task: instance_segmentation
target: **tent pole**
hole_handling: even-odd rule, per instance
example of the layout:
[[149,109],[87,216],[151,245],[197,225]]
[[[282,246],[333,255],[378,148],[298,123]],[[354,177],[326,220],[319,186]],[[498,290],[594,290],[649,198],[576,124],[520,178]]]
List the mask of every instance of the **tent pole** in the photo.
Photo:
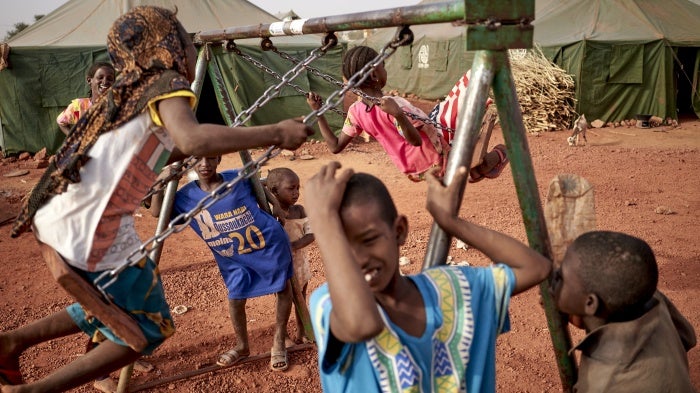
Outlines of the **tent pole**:
[[[236,112],[233,107],[231,99],[225,85],[216,57],[212,57],[212,59],[209,69],[213,86],[224,118],[228,125],[233,124],[236,118]],[[297,316],[304,326],[304,333],[307,339],[314,342],[314,338],[310,315],[299,284],[295,276],[291,276],[290,283],[292,291],[292,296]],[[258,174],[249,178],[257,201],[260,207],[268,213],[272,214],[270,207]],[[251,162],[252,158],[248,150],[243,150],[239,152],[243,164]]]

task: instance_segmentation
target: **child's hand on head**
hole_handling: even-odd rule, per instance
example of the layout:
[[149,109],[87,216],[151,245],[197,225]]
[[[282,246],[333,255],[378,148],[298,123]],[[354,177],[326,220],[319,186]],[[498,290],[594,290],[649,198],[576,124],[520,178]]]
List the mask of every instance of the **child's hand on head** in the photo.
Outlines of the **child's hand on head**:
[[314,134],[314,130],[310,127],[303,123],[301,119],[289,119],[276,123],[281,130],[280,135],[281,140],[278,146],[283,149],[294,150],[301,146],[306,141],[308,137]]
[[381,109],[385,112],[395,117],[401,113],[401,109],[394,99],[390,97],[381,97],[379,104]]
[[448,218],[456,217],[461,199],[461,188],[463,186],[469,171],[462,165],[458,170],[449,186],[445,186],[438,176],[438,169],[427,174],[427,180],[428,186],[426,208],[436,220],[439,223]]
[[347,182],[354,173],[352,169],[346,169],[338,173],[338,169],[341,169],[341,164],[335,160],[320,169],[318,173],[311,177],[306,184],[305,206],[308,206],[307,213],[311,220],[315,221],[313,217],[318,217],[317,221],[322,221],[329,215],[334,214],[338,214]]
[[320,109],[323,104],[323,100],[321,96],[314,92],[309,92],[306,97],[307,99],[307,103],[311,109],[316,110]]

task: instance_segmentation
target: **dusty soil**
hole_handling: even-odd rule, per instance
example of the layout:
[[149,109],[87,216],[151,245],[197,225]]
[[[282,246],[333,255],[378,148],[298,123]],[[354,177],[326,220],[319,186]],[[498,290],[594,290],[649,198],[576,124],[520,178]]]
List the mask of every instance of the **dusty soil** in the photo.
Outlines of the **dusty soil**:
[[[588,144],[580,147],[567,147],[565,130],[528,137],[542,201],[550,180],[559,173],[577,173],[594,184],[598,228],[628,232],[647,240],[655,250],[660,268],[659,286],[700,332],[700,244],[698,237],[700,226],[700,120],[681,121],[680,128],[639,129],[635,128],[595,129],[588,133]],[[234,346],[233,331],[227,312],[225,289],[211,254],[189,229],[166,241],[161,261],[161,270],[170,306],[185,305],[190,311],[175,317],[178,332],[148,359],[157,369],[147,374],[135,372],[131,382],[132,389],[194,370],[200,370],[214,363],[217,355]],[[533,289],[514,298],[511,307],[512,331],[500,337],[497,346],[497,391],[502,392],[555,392],[561,389],[552,347],[537,289]],[[404,273],[414,273],[420,269],[432,221],[424,208],[425,183],[413,184],[396,170],[376,142],[352,144],[343,154],[332,156],[321,143],[309,143],[301,149],[316,158],[309,160],[279,156],[262,170],[286,165],[296,171],[304,181],[329,160],[340,160],[344,166],[371,173],[381,178],[391,190],[400,211],[409,217],[411,236],[401,253],[413,262],[404,268]],[[49,275],[30,234],[14,240],[9,237],[10,225],[5,224],[0,229],[0,330],[13,329],[65,307],[72,301]],[[269,372],[267,358],[146,389],[153,392],[320,392],[316,352],[311,348],[290,353],[290,369],[284,373]],[[510,172],[506,171],[500,178],[467,185],[461,216],[524,240],[525,233]],[[44,376],[83,353],[86,338],[79,335],[47,342],[29,350],[21,357],[21,370],[29,382]],[[266,296],[249,300],[247,316],[253,354],[264,354],[270,351],[274,314],[274,297]],[[15,214],[21,196],[36,182],[42,171],[31,168],[26,176],[0,177],[0,222]],[[314,276],[309,285],[311,291],[324,281],[324,270],[316,248],[313,244],[310,248]],[[474,251],[453,248],[450,253],[455,261],[467,260],[474,265],[487,265],[485,258]],[[156,222],[146,211],[138,211],[136,221],[144,240],[152,235]],[[700,387],[700,351],[697,347],[688,354],[693,382]],[[26,166],[26,161],[0,165],[0,176]],[[221,169],[241,165],[237,155],[225,156]],[[492,144],[503,140],[498,126],[494,132]],[[83,392],[93,391],[92,387],[84,386],[74,391]],[[582,337],[581,331],[572,333],[575,342]]]

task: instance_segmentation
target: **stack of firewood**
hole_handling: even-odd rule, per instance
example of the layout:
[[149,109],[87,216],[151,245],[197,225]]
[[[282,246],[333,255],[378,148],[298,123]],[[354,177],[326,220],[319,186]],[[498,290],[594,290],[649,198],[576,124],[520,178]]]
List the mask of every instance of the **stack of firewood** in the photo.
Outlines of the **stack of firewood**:
[[570,127],[577,115],[574,108],[575,102],[575,89],[573,77],[545,57],[539,47],[535,46],[534,48],[526,51],[520,50],[510,57],[513,76],[516,89],[522,112],[524,124],[528,132],[534,133],[566,129]]

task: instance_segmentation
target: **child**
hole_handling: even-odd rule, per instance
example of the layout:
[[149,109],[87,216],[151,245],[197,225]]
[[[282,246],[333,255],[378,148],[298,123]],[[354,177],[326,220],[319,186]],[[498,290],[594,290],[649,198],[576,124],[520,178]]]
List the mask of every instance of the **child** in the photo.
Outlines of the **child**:
[[[56,250],[68,264],[90,283],[104,271],[120,267],[141,242],[134,225],[133,214],[166,161],[186,155],[213,155],[272,144],[291,149],[299,147],[313,131],[298,121],[288,120],[272,125],[238,128],[198,123],[191,109],[195,98],[189,87],[194,77],[196,51],[188,35],[171,11],[156,7],[135,7],[117,19],[110,30],[107,42],[111,60],[119,75],[107,94],[102,95],[74,127],[52,162],[27,199],[12,231],[15,237],[31,228],[38,240]],[[83,331],[92,336],[98,330],[109,339],[96,348],[45,377],[24,386],[5,385],[0,388],[1,393],[21,391],[64,391],[122,367],[151,352],[175,331],[157,267],[145,256],[141,261],[123,270],[106,290],[112,301],[136,320],[149,343],[142,353],[134,351],[95,318],[88,317],[79,303],[25,326],[0,334],[0,378],[14,385],[23,384],[19,368],[19,359],[24,350],[39,343]]]
[[[357,87],[365,94],[372,97],[380,98],[379,108],[372,102],[364,98],[351,104],[343,128],[337,137],[329,127],[324,117],[320,115],[318,123],[323,137],[332,153],[340,153],[354,137],[366,132],[372,136],[380,143],[397,167],[413,181],[422,181],[430,168],[440,168],[440,177],[444,173],[450,148],[443,133],[438,133],[433,125],[417,120],[411,120],[404,112],[412,113],[423,118],[429,118],[424,112],[401,97],[383,97],[382,89],[386,83],[388,77],[383,63],[372,70],[364,83]],[[481,156],[474,162],[471,181],[475,182],[487,177],[494,178],[499,175],[507,163],[504,145],[499,145],[481,160]],[[377,51],[365,46],[358,46],[351,49],[345,54],[343,62],[343,76],[348,79],[377,57]],[[459,95],[466,83],[462,77],[442,104],[443,108],[455,109]],[[322,106],[322,98],[315,93],[308,93],[307,102],[314,111]],[[455,128],[456,122],[456,109],[453,120],[452,115],[445,117],[443,125]]]
[[575,348],[581,352],[580,368],[574,392],[694,392],[690,379],[686,352],[696,345],[696,338],[693,328],[668,299],[657,290],[658,272],[655,256],[647,243],[640,239],[619,232],[595,231],[580,235],[568,249],[559,269],[555,270],[552,281],[552,290],[557,308],[568,315],[573,325],[586,331],[587,335]]
[[351,170],[336,173],[340,165],[336,162],[323,167],[307,184],[306,202],[309,216],[323,259],[327,283],[311,294],[311,314],[319,350],[319,365],[323,390],[331,392],[459,391],[480,392],[495,391],[495,342],[498,334],[509,330],[508,308],[510,296],[524,291],[545,279],[552,268],[548,259],[513,238],[460,219],[456,215],[459,196],[458,184],[463,183],[467,175],[465,167],[459,170],[452,185],[445,189],[434,173],[429,174],[427,207],[439,225],[449,233],[481,251],[499,264],[484,268],[439,266],[413,276],[403,276],[398,268],[399,250],[408,236],[407,216],[399,215],[388,191],[381,181],[369,174],[353,174]]
[[[485,154],[481,153],[482,149],[489,143],[490,135],[485,135],[482,131],[478,138],[474,156],[470,166],[470,172],[469,183],[475,183],[487,178],[495,178],[499,176],[509,161],[507,155],[505,146],[501,144],[496,145],[491,152]],[[457,130],[457,120],[460,105],[464,105],[465,94],[471,75],[471,70],[468,70],[455,84],[444,100],[438,103],[429,114],[430,119],[437,122],[443,126],[453,130]],[[453,131],[443,130],[443,137],[451,146],[453,137]],[[487,108],[491,105],[492,101],[489,97],[486,103]]]
[[[269,171],[266,181],[266,187],[278,202],[284,219],[284,228],[289,237],[293,253],[294,274],[301,288],[301,292],[305,302],[307,287],[311,274],[308,258],[305,248],[314,241],[314,236],[309,227],[304,206],[297,204],[299,196],[300,182],[298,175],[289,168],[276,168]],[[297,337],[293,340],[298,344],[308,342],[304,334],[304,326],[298,315],[296,319]]]
[[68,107],[58,116],[56,120],[61,131],[67,136],[70,130],[97,99],[108,90],[114,82],[115,78],[115,70],[111,63],[107,62],[95,62],[89,69],[87,73],[86,80],[89,87],[88,98],[79,98],[72,100]]
[[[87,98],[77,98],[71,101],[67,108],[57,117],[57,122],[59,127],[66,136],[77,122],[87,111],[97,99],[109,89],[114,82],[115,76],[115,70],[111,63],[107,62],[95,62],[87,71],[86,79],[89,89]],[[113,392],[117,390],[117,383],[106,374],[96,379],[93,386],[97,389],[104,392]],[[144,372],[148,372],[153,369],[153,365],[141,359],[134,362],[134,369]],[[102,335],[96,335],[90,338],[86,348],[89,351],[106,338]]]
[[[235,347],[219,356],[217,364],[221,366],[229,366],[250,355],[245,306],[248,298],[277,293],[276,327],[271,354],[270,368],[274,371],[285,371],[288,367],[285,339],[292,301],[291,288],[288,281],[292,274],[292,255],[288,240],[283,228],[274,218],[259,207],[249,181],[236,183],[231,193],[196,215],[189,226],[204,240],[211,250],[228,291],[229,311],[237,341]],[[204,157],[193,167],[199,179],[186,184],[176,193],[172,214],[173,218],[187,212],[220,185],[238,176],[238,170],[231,170],[218,173],[217,168],[221,161],[221,156],[213,157]],[[154,217],[159,215],[162,197],[161,192],[154,200],[150,208]],[[162,176],[167,176],[170,172],[165,170]]]
[[[322,115],[318,119],[319,128],[328,147],[334,154],[342,151],[352,139],[364,131],[371,135],[380,143],[396,166],[413,181],[421,181],[431,168],[440,168],[440,174],[444,174],[449,146],[432,125],[416,120],[411,120],[403,111],[407,111],[427,119],[427,115],[404,99],[399,97],[384,97],[382,90],[387,80],[387,74],[383,64],[379,64],[370,74],[363,84],[358,87],[364,94],[381,99],[379,105],[364,98],[355,102],[350,106],[342,131],[337,138]],[[343,76],[348,79],[377,56],[377,52],[367,46],[358,46],[348,50],[343,59]],[[313,110],[320,108],[323,101],[318,94],[311,92],[307,97],[307,102]]]

